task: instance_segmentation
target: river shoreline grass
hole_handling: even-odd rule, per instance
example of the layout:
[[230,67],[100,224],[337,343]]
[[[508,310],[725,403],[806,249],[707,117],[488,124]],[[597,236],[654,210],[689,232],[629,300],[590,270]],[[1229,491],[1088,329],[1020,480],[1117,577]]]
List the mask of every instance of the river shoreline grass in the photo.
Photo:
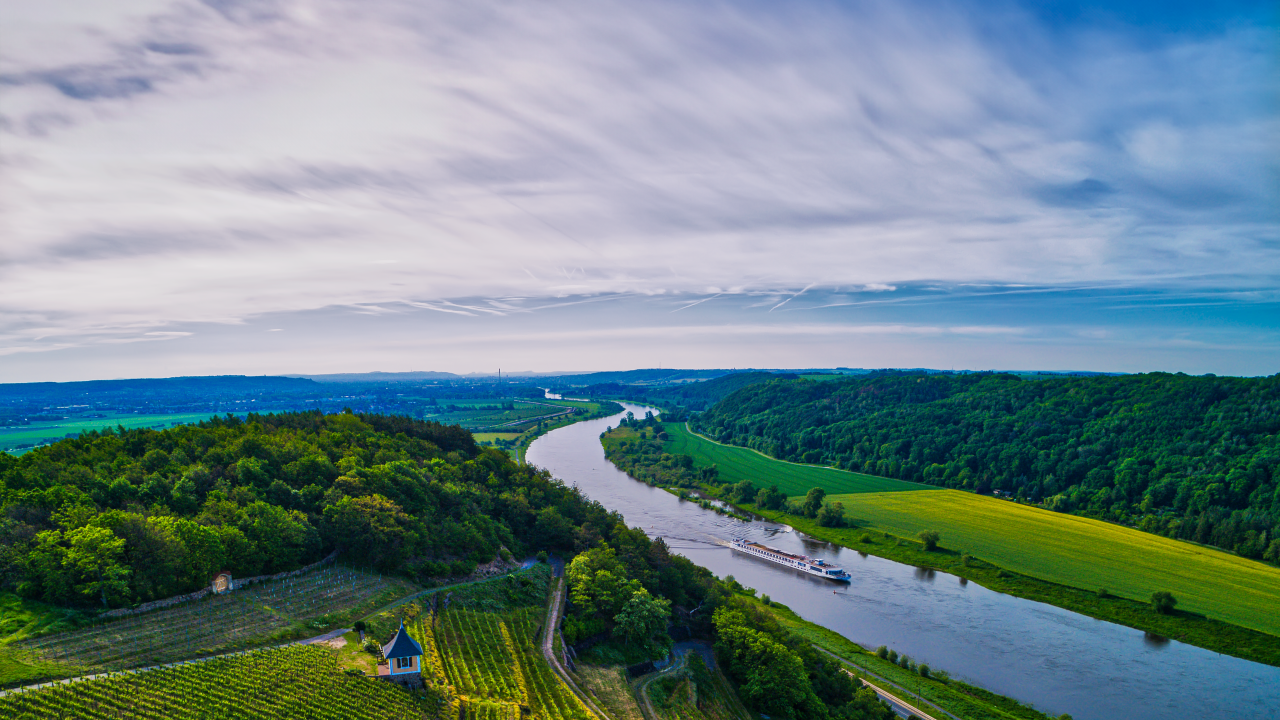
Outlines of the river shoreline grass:
[[615,402],[606,400],[588,402],[568,401],[573,404],[565,404],[566,408],[577,406],[589,408],[594,405],[594,410],[589,409],[585,415],[565,415],[545,424],[539,429],[535,428],[526,431],[516,439],[516,446],[508,448],[508,452],[518,463],[525,464],[527,450],[534,440],[553,430],[584,421],[609,417],[622,412],[623,407]]
[[1280,638],[1200,615],[1176,610],[1168,615],[1158,614],[1146,603],[1113,596],[1103,597],[1097,592],[1063,585],[1012,572],[973,556],[966,565],[959,552],[940,546],[935,551],[925,551],[919,542],[864,528],[823,528],[813,520],[779,511],[764,510],[749,504],[738,504],[740,508],[775,522],[786,524],[812,537],[851,549],[913,566],[938,570],[961,577],[995,591],[1052,605],[1097,619],[1119,624],[1223,654],[1280,667]]
[[[780,624],[799,637],[839,659],[857,675],[908,702],[921,698],[964,720],[1053,720],[1041,711],[1012,699],[947,676],[936,676],[941,667],[934,669],[934,677],[927,678],[880,657],[836,632],[800,617],[787,607],[777,603],[767,605],[757,600],[760,607],[774,616]],[[926,706],[919,709],[932,713],[934,709]],[[917,697],[900,693],[903,688]]]

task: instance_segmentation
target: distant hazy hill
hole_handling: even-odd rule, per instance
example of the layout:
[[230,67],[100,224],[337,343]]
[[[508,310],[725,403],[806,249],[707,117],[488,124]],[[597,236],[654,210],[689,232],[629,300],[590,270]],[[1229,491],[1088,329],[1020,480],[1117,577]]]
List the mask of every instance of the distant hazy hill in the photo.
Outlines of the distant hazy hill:
[[318,382],[332,382],[345,383],[418,381],[427,380],[460,380],[464,377],[452,373],[428,371],[394,372],[386,372],[377,371],[365,373],[344,373],[305,375],[288,375],[284,377],[306,379]]
[[52,382],[0,384],[0,402],[16,400],[55,402],[72,400],[89,395],[100,396],[152,394],[161,395],[235,394],[313,392],[318,389],[315,382],[299,377],[254,376],[218,376],[108,380],[56,383]]
[[573,389],[574,393],[590,397],[629,400],[654,403],[670,409],[679,408],[695,411],[706,409],[731,393],[748,386],[778,379],[796,379],[798,375],[766,372],[736,372],[705,381],[656,386],[628,385],[616,382],[601,383]]
[[586,386],[610,383],[626,385],[661,385],[708,380],[736,372],[728,369],[695,370],[669,369],[640,369],[628,371],[604,372],[550,377],[546,380],[556,386]]

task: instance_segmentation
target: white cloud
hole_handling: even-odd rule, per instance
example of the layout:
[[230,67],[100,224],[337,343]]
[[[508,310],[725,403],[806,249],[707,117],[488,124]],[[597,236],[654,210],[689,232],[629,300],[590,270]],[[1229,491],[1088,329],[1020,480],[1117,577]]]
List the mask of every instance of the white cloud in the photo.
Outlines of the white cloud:
[[[396,315],[398,303],[464,318],[514,310],[487,300],[612,297],[616,294],[681,295],[671,310],[715,305],[688,293],[765,293],[780,314],[803,287],[847,287],[886,292],[921,281],[1046,285],[1277,274],[1273,145],[1278,119],[1254,101],[1267,89],[1265,42],[1250,28],[1143,48],[1110,36],[1026,50],[976,29],[963,10],[872,2],[852,6],[561,2],[537,4],[309,0],[83,4],[47,11],[45,1],[19,0],[0,58],[0,347],[27,348],[37,334],[86,343],[117,331],[190,322],[239,322],[260,315],[348,305],[377,318]],[[1029,18],[1011,32],[1034,37],[1038,30]]]

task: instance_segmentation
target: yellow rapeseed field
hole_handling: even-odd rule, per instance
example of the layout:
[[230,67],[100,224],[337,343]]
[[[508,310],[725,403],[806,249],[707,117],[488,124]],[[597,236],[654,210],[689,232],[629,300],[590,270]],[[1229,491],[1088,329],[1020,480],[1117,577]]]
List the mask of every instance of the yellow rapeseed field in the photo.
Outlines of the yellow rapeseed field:
[[1169,590],[1179,601],[1178,608],[1280,636],[1280,569],[1216,550],[1099,521],[948,489],[922,491],[844,494],[828,497],[845,503],[847,517],[895,534],[909,537],[926,528],[939,531],[943,548],[967,552],[1007,569],[1062,584],[1093,590],[1104,588],[1118,596],[1147,601],[1155,590]]

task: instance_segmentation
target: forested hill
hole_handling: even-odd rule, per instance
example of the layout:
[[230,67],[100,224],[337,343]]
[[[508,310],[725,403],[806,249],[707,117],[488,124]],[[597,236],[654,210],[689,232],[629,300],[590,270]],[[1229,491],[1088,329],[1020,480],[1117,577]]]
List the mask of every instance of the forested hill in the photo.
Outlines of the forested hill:
[[571,549],[606,534],[622,520],[532,467],[517,465],[502,452],[481,449],[465,429],[403,417],[308,412],[221,418],[159,432],[147,429],[87,433],[17,457],[0,453],[0,588],[61,605],[119,606],[203,588],[217,570],[228,569],[238,577],[293,569],[340,549],[348,561],[421,580],[434,575],[461,575],[496,557],[502,545],[518,554],[529,548]]
[[1151,532],[1216,545],[1250,557],[1280,562],[1280,375],[1263,379],[1159,374],[1028,380],[1009,375],[884,375],[829,382],[781,380],[747,386],[731,394],[695,420],[695,428],[722,442],[750,447],[784,460],[832,465],[878,475],[982,492],[1003,491],[1049,508],[1131,524]]

